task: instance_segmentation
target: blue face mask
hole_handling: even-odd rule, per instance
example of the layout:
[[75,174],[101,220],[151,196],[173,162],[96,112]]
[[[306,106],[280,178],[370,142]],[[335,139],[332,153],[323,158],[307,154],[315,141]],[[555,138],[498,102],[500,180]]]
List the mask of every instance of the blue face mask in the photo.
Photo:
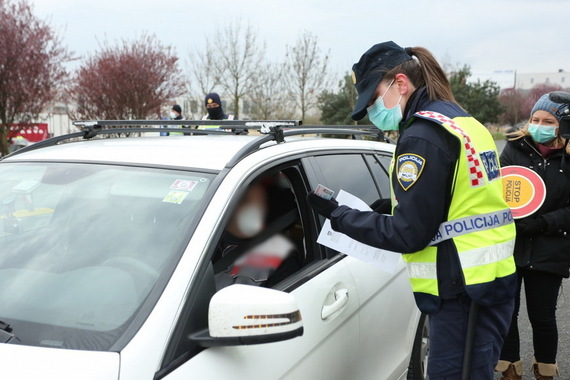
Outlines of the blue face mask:
[[385,107],[383,98],[392,85],[394,81],[392,80],[385,93],[374,102],[371,106],[367,108],[368,115],[371,122],[380,129],[384,131],[399,130],[399,124],[403,117],[401,108],[399,104],[402,97],[401,95],[395,107],[389,109]]
[[553,126],[546,126],[535,124],[529,124],[528,131],[531,136],[535,142],[543,144],[543,143],[547,143],[553,140],[556,136],[556,131],[557,127]]

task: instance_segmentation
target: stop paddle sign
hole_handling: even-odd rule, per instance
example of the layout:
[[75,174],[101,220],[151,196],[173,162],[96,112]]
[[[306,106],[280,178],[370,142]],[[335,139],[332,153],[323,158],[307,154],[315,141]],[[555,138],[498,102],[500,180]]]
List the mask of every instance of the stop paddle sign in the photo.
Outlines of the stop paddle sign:
[[516,165],[503,167],[501,170],[503,185],[503,197],[510,208],[514,218],[519,219],[530,215],[537,211],[542,205],[546,196],[546,188],[543,180],[537,173],[530,169],[522,166],[517,166]]

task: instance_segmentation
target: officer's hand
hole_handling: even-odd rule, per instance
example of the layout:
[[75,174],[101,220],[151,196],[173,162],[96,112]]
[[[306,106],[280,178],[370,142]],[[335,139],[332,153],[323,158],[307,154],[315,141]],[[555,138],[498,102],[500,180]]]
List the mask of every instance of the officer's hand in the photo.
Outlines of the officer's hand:
[[392,206],[391,205],[391,199],[378,199],[370,205],[370,208],[375,212],[382,214],[389,214],[391,211]]
[[310,192],[307,196],[307,200],[311,208],[312,208],[316,211],[321,215],[325,216],[326,218],[331,219],[331,215],[334,210],[339,207],[338,203],[333,197],[331,200],[327,200],[317,195],[313,192]]
[[548,225],[544,218],[540,217],[535,219],[533,218],[525,218],[515,221],[516,225],[517,233],[518,234],[529,236],[535,236],[544,233],[547,229]]

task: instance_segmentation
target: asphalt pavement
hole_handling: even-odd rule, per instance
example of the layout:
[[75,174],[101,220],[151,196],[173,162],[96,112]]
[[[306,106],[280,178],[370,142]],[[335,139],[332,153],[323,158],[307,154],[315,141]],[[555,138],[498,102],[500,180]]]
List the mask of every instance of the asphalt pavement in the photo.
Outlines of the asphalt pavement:
[[[558,301],[557,319],[559,334],[559,345],[557,359],[561,376],[557,379],[570,380],[570,280],[566,279],[563,282]],[[532,379],[533,377],[530,368],[534,351],[532,344],[532,331],[526,310],[526,303],[524,297],[524,288],[521,293],[521,308],[519,314],[519,327],[521,347],[521,359],[522,359],[526,376],[522,379]],[[501,152],[504,147],[506,142],[503,140],[497,140],[496,143],[499,153]],[[496,379],[500,378],[497,374]]]

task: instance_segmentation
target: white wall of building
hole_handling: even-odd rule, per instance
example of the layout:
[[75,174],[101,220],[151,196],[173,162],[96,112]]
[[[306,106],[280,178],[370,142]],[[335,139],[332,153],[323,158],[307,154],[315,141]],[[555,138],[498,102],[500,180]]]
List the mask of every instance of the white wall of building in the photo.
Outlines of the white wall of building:
[[48,131],[51,137],[76,132],[77,128],[72,125],[72,121],[68,115],[69,105],[58,102],[47,108],[44,112],[38,115],[36,122],[41,123],[48,123]]
[[516,73],[516,89],[529,90],[533,87],[538,84],[553,84],[561,86],[563,88],[570,88],[570,72],[558,71],[560,72],[544,73]]

